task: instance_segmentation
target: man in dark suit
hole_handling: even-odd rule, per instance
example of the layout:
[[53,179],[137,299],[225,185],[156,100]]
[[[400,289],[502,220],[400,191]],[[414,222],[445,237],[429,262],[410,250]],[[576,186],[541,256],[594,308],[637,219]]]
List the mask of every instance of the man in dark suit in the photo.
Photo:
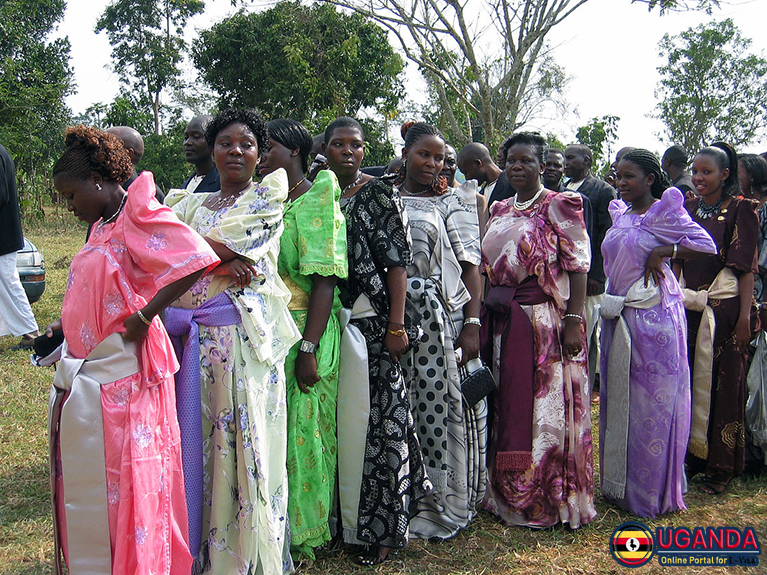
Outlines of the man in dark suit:
[[590,200],[593,214],[591,241],[592,258],[590,271],[588,272],[585,317],[587,329],[587,340],[589,348],[589,378],[593,389],[598,359],[598,337],[599,311],[606,281],[601,250],[601,245],[607,230],[611,227],[612,223],[608,208],[610,201],[617,198],[616,190],[607,183],[591,175],[592,157],[591,151],[586,145],[569,145],[565,151],[565,175],[570,179],[565,186],[566,190],[580,192]]
[[[547,153],[545,168],[542,178],[543,185],[547,189],[559,192],[566,191],[563,184],[564,176],[564,152],[555,148],[550,148]],[[584,221],[588,235],[592,236],[593,219],[591,202],[587,196],[579,192],[582,199]]]
[[193,165],[196,171],[187,178],[182,187],[191,192],[215,192],[220,190],[220,179],[218,171],[213,161],[212,155],[204,136],[205,130],[212,117],[208,115],[201,115],[191,119],[184,132],[184,150],[186,161]]

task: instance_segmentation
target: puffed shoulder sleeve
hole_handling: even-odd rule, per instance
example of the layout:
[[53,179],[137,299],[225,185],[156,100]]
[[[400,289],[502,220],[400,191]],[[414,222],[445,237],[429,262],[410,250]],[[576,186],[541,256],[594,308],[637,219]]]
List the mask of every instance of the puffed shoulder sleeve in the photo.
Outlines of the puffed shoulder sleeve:
[[725,265],[742,272],[749,272],[758,273],[758,249],[759,225],[757,213],[757,203],[751,200],[735,198],[730,205],[736,209],[735,225],[730,238],[730,243],[726,250],[726,256]]
[[310,190],[306,192],[296,213],[296,225],[298,238],[299,272],[306,276],[313,274],[346,278],[348,274],[347,257],[347,236],[345,220],[339,204],[341,190],[335,174],[329,170],[323,170],[318,173]]
[[184,189],[170,189],[166,195],[164,200],[164,204],[169,207],[174,208],[178,204],[183,201],[185,202],[190,194],[191,193]]
[[372,254],[379,267],[406,266],[412,263],[412,254],[410,234],[404,207],[398,193],[392,188],[391,184],[377,177],[364,185],[356,194],[362,194],[355,203],[355,216],[362,224],[361,228],[367,236]]
[[[204,239],[195,231],[178,218],[170,208],[159,203],[155,198],[155,188],[153,176],[150,172],[143,172],[129,188],[125,208],[126,217],[122,219],[124,228],[125,246],[137,268],[143,271],[137,281],[144,282],[158,290],[184,277],[201,269],[210,270],[219,263],[219,259]],[[123,249],[122,245],[114,247],[118,249]]]
[[253,262],[257,261],[274,248],[274,243],[278,243],[283,230],[283,204],[287,198],[288,182],[287,175],[284,169],[280,168],[266,176],[260,184],[253,184],[230,208],[223,210],[217,223],[206,234],[209,239],[221,244],[241,256]]
[[476,181],[470,181],[453,190],[447,202],[446,227],[453,250],[459,262],[465,262],[475,265],[479,265],[481,259],[479,221],[477,211],[477,190]]
[[678,189],[673,187],[666,190],[659,201],[653,204],[646,213],[641,225],[660,240],[665,245],[677,244],[695,251],[712,254],[716,253],[716,244],[707,231],[694,221],[685,207],[685,195]]
[[615,199],[610,201],[608,208],[609,214],[614,225],[618,217],[624,213],[629,207],[620,199]]
[[584,273],[589,271],[591,259],[591,246],[589,237],[587,233],[583,217],[582,200],[580,194],[572,192],[550,192],[553,196],[549,205],[549,218],[557,237],[559,252],[559,260],[562,268],[568,271],[578,273]]

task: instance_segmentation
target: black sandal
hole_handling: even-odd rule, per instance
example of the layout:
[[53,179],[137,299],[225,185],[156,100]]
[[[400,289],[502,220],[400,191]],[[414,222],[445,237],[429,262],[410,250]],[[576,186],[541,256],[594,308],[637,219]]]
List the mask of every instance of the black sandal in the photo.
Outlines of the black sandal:
[[382,546],[374,546],[368,554],[361,555],[356,558],[356,561],[359,565],[369,567],[380,565],[387,559],[390,551],[390,548]]

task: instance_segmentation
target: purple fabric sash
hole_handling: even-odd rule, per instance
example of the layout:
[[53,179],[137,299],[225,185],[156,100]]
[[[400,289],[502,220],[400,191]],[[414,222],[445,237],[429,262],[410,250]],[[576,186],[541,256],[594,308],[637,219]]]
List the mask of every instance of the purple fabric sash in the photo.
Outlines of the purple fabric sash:
[[[189,542],[192,556],[196,557],[199,553],[202,527],[203,477],[202,429],[199,325],[208,326],[227,326],[241,323],[240,313],[226,293],[222,292],[195,309],[168,307],[165,312],[165,326],[172,340],[176,354],[182,366],[176,376],[176,399],[181,438],[183,471],[189,520]],[[187,336],[186,345],[181,344],[183,336]]]
[[532,439],[535,359],[534,348],[534,334],[532,324],[521,306],[544,303],[553,299],[541,290],[536,276],[530,276],[517,286],[491,286],[481,312],[481,356],[487,365],[493,365],[493,339],[495,334],[501,334],[500,365],[494,412],[496,463],[497,470],[524,471],[532,465]]

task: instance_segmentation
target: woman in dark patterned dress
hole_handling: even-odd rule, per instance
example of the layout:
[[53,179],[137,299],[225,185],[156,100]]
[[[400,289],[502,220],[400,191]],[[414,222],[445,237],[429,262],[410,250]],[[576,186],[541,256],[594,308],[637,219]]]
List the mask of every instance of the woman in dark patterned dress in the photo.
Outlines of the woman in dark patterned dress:
[[734,197],[739,190],[736,153],[728,144],[716,143],[699,151],[692,165],[692,178],[698,197],[686,201],[685,206],[695,222],[699,223],[712,237],[717,246],[717,254],[685,261],[681,264],[686,285],[684,305],[687,309],[689,357],[692,375],[692,428],[687,460],[688,476],[704,471],[707,477],[700,489],[706,493],[718,494],[724,491],[732,478],[742,473],[744,466],[744,414],[746,398],[746,349],[752,337],[751,317],[754,285],[754,274],[757,270],[757,244],[759,227],[755,201]]
[[359,171],[364,152],[364,132],[354,119],[343,117],[331,123],[325,131],[324,153],[342,188],[341,203],[347,224],[349,277],[340,283],[341,299],[349,322],[342,334],[338,400],[339,495],[344,541],[368,545],[368,552],[357,558],[362,565],[374,565],[383,562],[392,548],[401,548],[407,543],[409,522],[418,500],[431,490],[431,484],[426,475],[399,360],[408,347],[412,325],[405,326],[406,268],[412,261],[409,238],[400,198],[392,189],[391,181],[370,178]]

